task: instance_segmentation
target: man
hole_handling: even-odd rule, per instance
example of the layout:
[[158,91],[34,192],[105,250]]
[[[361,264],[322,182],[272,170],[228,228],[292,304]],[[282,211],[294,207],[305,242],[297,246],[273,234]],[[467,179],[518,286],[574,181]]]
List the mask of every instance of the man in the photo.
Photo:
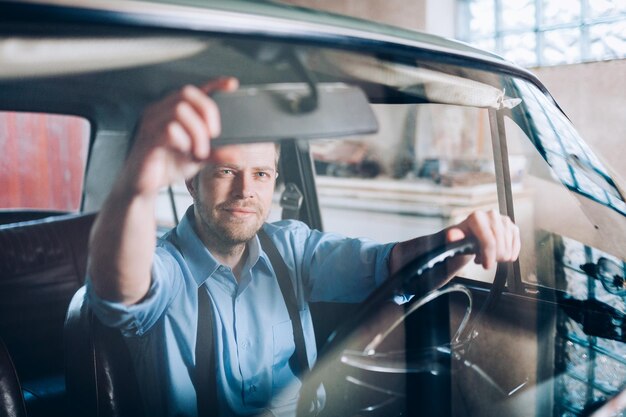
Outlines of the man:
[[[432,242],[453,241],[473,235],[481,247],[475,261],[490,269],[496,262],[516,260],[519,252],[519,230],[509,219],[494,212],[475,212],[464,221],[433,236],[385,245],[313,231],[296,220],[264,225],[270,209],[277,172],[277,148],[271,143],[210,149],[210,140],[220,132],[219,110],[208,94],[217,90],[231,91],[237,88],[237,80],[224,77],[200,87],[187,86],[148,107],[144,112],[132,151],[92,230],[87,298],[101,321],[122,331],[130,348],[149,416],[197,416],[196,393],[192,377],[197,361],[195,351],[199,291],[208,291],[215,319],[216,374],[220,416],[255,415],[269,411],[275,415],[294,415],[300,384],[289,361],[295,349],[292,327],[270,260],[259,244],[257,233],[262,227],[279,250],[293,282],[305,336],[309,365],[316,359],[313,329],[306,302],[315,300],[362,301],[380,282],[417,256],[432,248]],[[155,203],[158,189],[184,177],[194,203],[178,227],[157,243],[155,236]],[[468,261],[469,257],[453,260],[455,269]]]

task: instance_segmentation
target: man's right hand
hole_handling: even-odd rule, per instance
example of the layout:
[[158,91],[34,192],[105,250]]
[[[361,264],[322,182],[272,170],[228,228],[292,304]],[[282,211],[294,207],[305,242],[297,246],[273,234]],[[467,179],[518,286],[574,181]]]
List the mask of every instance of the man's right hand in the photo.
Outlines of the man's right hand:
[[134,144],[126,166],[126,178],[131,179],[134,193],[146,195],[156,194],[160,188],[179,180],[191,177],[197,173],[210,154],[210,140],[220,134],[221,127],[219,109],[209,94],[215,91],[234,91],[238,86],[237,79],[229,77],[212,80],[201,86],[188,85],[147,107],[142,116],[134,140]]
[[210,140],[220,134],[220,115],[216,104],[208,95],[215,91],[231,91],[237,88],[239,82],[233,78],[221,78],[199,87],[187,86],[146,108],[139,124],[132,150],[116,183],[104,204],[92,230],[90,245],[89,273],[95,291],[101,298],[130,305],[141,300],[149,290],[151,279],[151,267],[156,241],[156,221],[155,216],[156,200],[159,189],[181,179],[193,176],[208,158],[210,153]]

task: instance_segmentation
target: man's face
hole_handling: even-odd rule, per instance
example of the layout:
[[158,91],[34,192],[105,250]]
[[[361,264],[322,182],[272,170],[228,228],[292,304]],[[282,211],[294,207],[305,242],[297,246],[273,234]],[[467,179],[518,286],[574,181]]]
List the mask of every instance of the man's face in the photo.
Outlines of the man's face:
[[276,166],[276,146],[270,142],[259,144],[225,146],[212,150],[209,161],[196,178],[187,181],[187,186],[194,200],[196,221],[201,237],[219,244],[233,245],[246,242],[252,238],[261,227],[269,214],[277,175]]

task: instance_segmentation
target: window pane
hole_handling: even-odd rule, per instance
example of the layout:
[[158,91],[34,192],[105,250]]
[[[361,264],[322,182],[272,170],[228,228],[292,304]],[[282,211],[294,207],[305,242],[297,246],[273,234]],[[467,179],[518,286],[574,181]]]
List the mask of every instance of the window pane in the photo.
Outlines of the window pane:
[[[584,142],[580,138],[567,119],[553,105],[546,97],[533,88],[528,90],[529,97],[534,95],[535,99],[526,99],[525,104],[530,112],[528,116],[532,120],[532,124],[542,128],[541,133],[537,133],[536,139],[553,171],[555,177],[576,192],[593,200],[609,206],[623,214],[626,214],[622,209],[623,205],[611,204],[608,195],[612,195],[621,200],[621,196],[606,169]],[[546,151],[548,142],[555,142],[559,143],[561,150],[553,146],[554,154]],[[522,90],[527,89],[521,82],[519,86]]]
[[580,13],[581,5],[580,0],[561,0],[557,1],[551,0],[543,0],[542,5],[542,25],[550,25],[573,22],[580,19]]
[[543,59],[542,63],[548,65],[553,65],[571,63],[576,62],[580,60],[580,30],[577,28],[573,29],[567,29],[548,31],[544,33]]
[[489,35],[493,36],[495,32],[495,19],[494,0],[476,0],[469,3],[470,20],[470,35],[472,38],[481,37]]
[[590,12],[592,18],[618,15],[620,13],[626,13],[626,3],[622,0],[588,0]]
[[90,125],[84,118],[72,116],[30,113],[0,112],[0,183],[2,187],[0,194],[0,210],[13,209],[31,209],[51,211],[72,212],[78,211],[80,207],[90,133]]
[[489,38],[487,39],[481,39],[473,41],[472,40],[472,45],[490,52],[496,52],[496,39],[494,38]]
[[[517,193],[512,194],[516,221],[520,228],[522,243],[520,258],[521,277],[523,281],[562,290],[575,299],[583,300],[593,296],[600,299],[602,291],[598,289],[595,294],[589,288],[589,277],[580,267],[587,262],[597,262],[600,256],[622,262],[626,255],[620,244],[615,245],[611,243],[616,237],[624,235],[624,230],[610,226],[602,226],[605,219],[623,219],[623,203],[606,172],[591,151],[574,132],[566,118],[539,92],[533,88],[524,88],[528,85],[521,82],[516,84],[523,100],[519,107],[513,109],[512,120],[505,116],[505,126],[512,177],[518,178]],[[565,269],[554,278],[554,261],[557,257]],[[621,304],[615,307],[623,310],[625,305]],[[520,167],[515,172],[512,167]]]
[[535,51],[536,45],[536,35],[533,33],[526,33],[524,34],[517,34],[503,37],[502,48],[504,57],[522,66],[532,66],[537,64],[537,59]]
[[472,44],[473,45],[479,48],[495,53],[497,50],[496,45],[495,38],[489,38],[485,39],[475,40],[471,42]]
[[559,380],[556,389],[560,394],[561,402],[565,403],[577,410],[582,410],[587,402],[587,385],[581,381],[568,376]]
[[[521,66],[556,65],[598,60],[619,59],[626,57],[626,2],[622,0],[522,0],[518,1],[492,0],[457,0],[467,2],[469,13],[465,15],[470,18],[468,40],[477,47],[498,53]],[[536,32],[541,36],[540,42],[535,39]],[[536,44],[540,45],[541,50],[534,49]],[[536,10],[539,5],[539,17]]]
[[626,20],[612,23],[602,24],[598,24],[590,27],[590,59],[596,60],[621,58],[626,57]]
[[535,17],[535,4],[534,0],[519,0],[515,1],[504,1],[501,3],[502,11],[502,30],[512,30],[529,29],[534,28],[536,22]]
[[[565,186],[554,179],[558,176],[564,183],[566,177],[571,178],[571,171],[563,159],[552,153],[548,153],[548,165],[537,150],[533,148],[525,134],[512,120],[505,118],[505,127],[510,154],[509,157],[510,165],[523,167],[520,174],[515,175],[518,179],[518,192],[513,194],[514,207],[516,222],[520,228],[522,243],[520,262],[521,279],[525,282],[562,290],[575,299],[587,299],[587,277],[579,267],[586,262],[584,247],[593,245],[602,246],[612,249],[607,243],[613,231],[596,229],[595,225],[578,198]],[[560,262],[565,266],[562,276],[563,281],[554,280],[553,264],[554,253],[562,253],[555,249],[558,241],[571,243],[564,248]]]

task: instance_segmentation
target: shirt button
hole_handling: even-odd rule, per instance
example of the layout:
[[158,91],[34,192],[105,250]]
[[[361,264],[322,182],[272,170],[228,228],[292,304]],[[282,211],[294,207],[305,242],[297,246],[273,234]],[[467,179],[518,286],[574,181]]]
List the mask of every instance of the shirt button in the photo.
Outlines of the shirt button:
[[256,385],[251,385],[249,389],[250,392],[252,393],[256,392],[257,388]]

